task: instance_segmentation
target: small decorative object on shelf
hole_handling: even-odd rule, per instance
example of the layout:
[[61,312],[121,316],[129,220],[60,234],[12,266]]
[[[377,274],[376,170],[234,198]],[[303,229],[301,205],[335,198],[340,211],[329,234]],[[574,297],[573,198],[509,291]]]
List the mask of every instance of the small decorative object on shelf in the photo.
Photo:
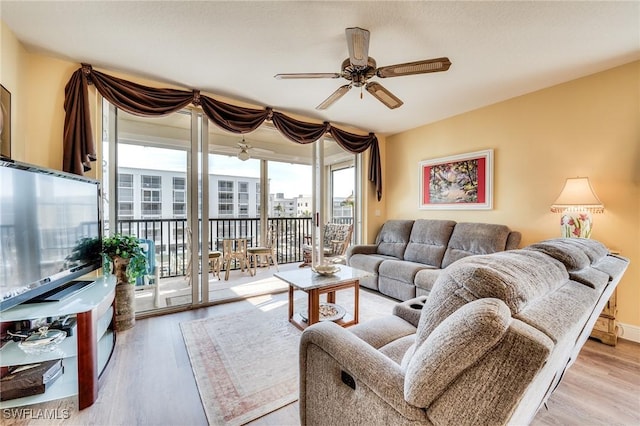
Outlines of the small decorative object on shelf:
[[67,333],[63,331],[54,329],[49,329],[48,326],[43,326],[38,329],[38,331],[32,334],[23,341],[18,342],[18,347],[27,354],[39,354],[52,351],[64,340],[67,335]]
[[34,364],[9,367],[9,373],[0,380],[0,386],[3,390],[0,394],[0,400],[3,401],[34,395],[45,393],[46,389],[63,374],[63,370],[62,359],[55,359]]

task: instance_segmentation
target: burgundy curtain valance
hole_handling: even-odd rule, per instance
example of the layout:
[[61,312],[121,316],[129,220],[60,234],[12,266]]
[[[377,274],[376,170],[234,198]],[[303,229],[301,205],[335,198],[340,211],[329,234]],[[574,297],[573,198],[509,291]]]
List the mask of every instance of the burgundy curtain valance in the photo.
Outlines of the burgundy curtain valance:
[[337,128],[326,122],[321,124],[304,122],[287,116],[268,107],[261,109],[249,108],[228,104],[200,94],[199,90],[188,91],[164,88],[153,88],[114,77],[92,69],[91,65],[83,64],[81,68],[74,72],[65,88],[65,112],[63,170],[69,172],[82,175],[86,171],[91,169],[91,162],[96,160],[96,152],[90,122],[90,113],[88,101],[88,85],[93,84],[98,92],[112,104],[132,114],[140,116],[163,116],[177,111],[190,104],[199,105],[207,117],[218,126],[233,133],[247,133],[257,129],[266,120],[270,120],[283,135],[294,142],[302,144],[312,143],[328,132],[342,148],[353,153],[361,153],[370,148],[369,179],[376,187],[377,199],[381,200],[382,190],[381,161],[377,137],[372,133],[366,136],[357,135]]

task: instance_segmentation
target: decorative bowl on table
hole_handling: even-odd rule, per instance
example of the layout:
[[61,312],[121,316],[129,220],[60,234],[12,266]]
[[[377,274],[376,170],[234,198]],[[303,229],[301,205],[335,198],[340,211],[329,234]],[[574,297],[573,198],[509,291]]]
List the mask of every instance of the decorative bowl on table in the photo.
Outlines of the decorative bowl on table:
[[321,265],[317,265],[311,268],[312,271],[320,275],[332,275],[339,271],[340,267],[336,265],[330,264],[323,264]]
[[[322,302],[319,306],[319,321],[336,321],[341,319],[346,315],[346,310],[342,306],[331,303]],[[308,322],[308,314],[305,308],[298,313],[304,322]]]
[[49,329],[46,327],[41,327],[38,332],[32,334],[24,340],[18,343],[19,348],[27,354],[39,354],[52,351],[66,338],[67,334],[65,331],[54,329]]

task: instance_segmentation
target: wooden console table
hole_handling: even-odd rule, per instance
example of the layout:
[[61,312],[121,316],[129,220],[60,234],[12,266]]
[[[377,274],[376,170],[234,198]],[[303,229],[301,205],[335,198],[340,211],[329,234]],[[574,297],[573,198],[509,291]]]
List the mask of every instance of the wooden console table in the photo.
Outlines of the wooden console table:
[[601,341],[603,343],[612,346],[617,345],[618,329],[616,317],[617,313],[617,289],[615,289],[596,322],[590,336]]

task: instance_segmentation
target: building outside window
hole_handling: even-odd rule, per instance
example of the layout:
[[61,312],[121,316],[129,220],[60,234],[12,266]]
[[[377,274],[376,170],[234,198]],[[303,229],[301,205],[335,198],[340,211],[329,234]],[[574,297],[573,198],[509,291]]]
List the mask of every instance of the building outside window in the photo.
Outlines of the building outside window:
[[233,217],[234,213],[234,182],[232,181],[220,180],[218,183],[218,209],[220,217]]
[[141,177],[141,201],[142,217],[160,217],[162,210],[162,202],[161,198],[162,184],[161,176],[143,175]]
[[125,220],[129,220],[134,218],[134,204],[133,181],[133,175],[121,173],[118,176],[118,218]]
[[238,218],[248,218],[249,216],[248,211],[249,213],[249,182],[238,182]]
[[181,177],[173,177],[173,216],[176,218],[184,218],[186,215],[186,192],[185,194],[186,185],[185,178]]

